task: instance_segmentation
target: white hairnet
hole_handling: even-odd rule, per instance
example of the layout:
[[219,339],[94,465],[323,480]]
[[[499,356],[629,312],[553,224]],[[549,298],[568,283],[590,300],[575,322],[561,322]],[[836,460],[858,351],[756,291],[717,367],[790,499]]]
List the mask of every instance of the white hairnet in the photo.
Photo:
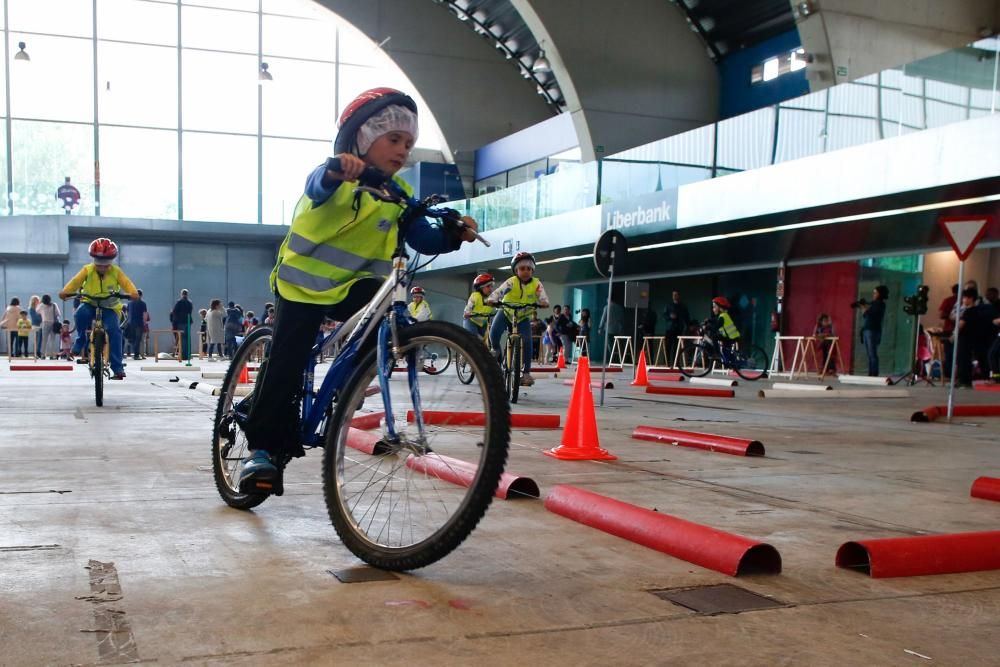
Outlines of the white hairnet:
[[387,107],[367,120],[358,130],[356,141],[360,155],[365,155],[375,141],[382,135],[395,131],[403,131],[412,135],[415,142],[418,134],[418,126],[416,114],[403,106],[393,105]]

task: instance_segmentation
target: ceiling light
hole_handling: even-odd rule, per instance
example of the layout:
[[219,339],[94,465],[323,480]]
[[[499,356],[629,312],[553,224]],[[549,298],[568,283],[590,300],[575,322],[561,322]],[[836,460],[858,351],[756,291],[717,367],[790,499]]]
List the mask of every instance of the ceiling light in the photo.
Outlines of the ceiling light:
[[19,61],[30,62],[30,57],[25,50],[26,43],[22,41],[18,43],[19,51],[14,55],[14,60]]
[[273,75],[268,71],[269,65],[265,62],[260,63],[260,69],[258,77],[258,84],[263,85],[264,83],[273,81]]
[[544,50],[540,50],[538,59],[536,59],[531,69],[533,73],[549,72],[551,71],[551,67],[545,55]]

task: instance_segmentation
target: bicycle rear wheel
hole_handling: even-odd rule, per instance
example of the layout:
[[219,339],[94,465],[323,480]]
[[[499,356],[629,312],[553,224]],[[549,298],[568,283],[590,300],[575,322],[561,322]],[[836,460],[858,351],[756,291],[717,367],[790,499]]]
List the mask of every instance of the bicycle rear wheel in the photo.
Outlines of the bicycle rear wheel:
[[765,351],[760,347],[756,345],[752,345],[735,352],[734,369],[741,378],[752,381],[759,379],[766,376],[769,368],[769,360]]
[[507,345],[508,353],[507,357],[509,370],[507,390],[507,395],[511,403],[517,403],[520,391],[520,386],[522,370],[522,347],[520,343],[520,336],[515,339],[511,335],[508,339]]
[[213,473],[217,489],[221,497],[229,506],[239,509],[250,509],[260,504],[267,498],[267,494],[240,494],[238,482],[242,461],[249,453],[247,438],[242,428],[251,406],[255,384],[251,382],[250,373],[255,372],[259,362],[266,360],[272,338],[272,330],[268,327],[258,327],[247,336],[236,351],[230,364],[221,388],[213,425],[212,450]]
[[689,341],[685,341],[682,353],[681,365],[679,369],[684,376],[693,377],[702,377],[709,374],[713,369],[715,365],[715,360],[706,348],[706,344],[702,342]]
[[461,383],[467,385],[471,384],[475,377],[475,374],[470,362],[463,356],[459,354],[455,357],[457,377]]
[[435,343],[429,343],[418,354],[418,358],[422,370],[429,375],[438,375],[444,372],[450,366],[453,354],[448,346]]
[[[364,432],[349,426],[363,403],[365,391],[376,379],[376,350],[371,350],[357,363],[356,370],[344,387],[327,430],[323,462],[324,495],[330,518],[344,545],[363,561],[382,569],[407,570],[427,566],[451,552],[472,532],[490,504],[505,463],[509,441],[509,407],[502,394],[499,369],[481,342],[457,326],[442,322],[423,322],[399,331],[401,351],[406,352],[430,343],[447,346],[451,352],[468,360],[476,381],[466,388],[451,375],[415,376],[420,399],[417,405],[408,382],[399,382],[398,374],[389,385],[398,440],[392,443],[384,434]],[[427,420],[422,434],[413,419],[415,409]],[[468,423],[469,412],[480,417],[472,426]]]
[[104,332],[100,330],[95,330],[92,335],[92,349],[91,347],[92,360],[91,371],[94,379],[95,397],[96,407],[103,407],[104,360],[103,356],[105,344],[104,339]]

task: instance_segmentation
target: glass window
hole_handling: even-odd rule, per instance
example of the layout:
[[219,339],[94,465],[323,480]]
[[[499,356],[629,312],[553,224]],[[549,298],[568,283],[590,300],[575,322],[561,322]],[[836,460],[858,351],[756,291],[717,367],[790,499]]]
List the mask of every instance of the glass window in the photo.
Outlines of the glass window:
[[257,146],[256,137],[251,137],[185,132],[183,136],[183,215],[186,220],[255,223],[257,219]]
[[829,116],[828,121],[828,137],[827,150],[831,151],[846,147],[877,141],[880,138],[876,119],[835,116]]
[[824,141],[823,131],[824,125],[824,113],[820,111],[812,111],[782,108],[779,115],[778,135],[775,162],[782,162],[823,153]]
[[781,107],[819,110],[822,111],[827,107],[827,90],[820,91],[782,102]]
[[505,172],[476,182],[475,187],[475,195],[477,196],[497,191],[507,186],[507,173]]
[[[11,30],[59,35],[91,37],[93,28],[92,2],[81,0],[7,0],[9,26]],[[29,49],[33,63],[35,56],[34,50]],[[11,39],[12,46],[19,40]]]
[[333,21],[267,15],[263,16],[263,52],[266,57],[281,56],[333,61],[336,55],[336,25]]
[[303,193],[306,178],[316,166],[323,162],[330,152],[330,141],[313,141],[278,139],[263,139],[263,214],[262,219],[264,224],[290,224],[295,205]]
[[256,2],[253,13],[185,6],[181,10],[182,30],[181,34],[182,46],[186,48],[201,48],[225,51],[232,51],[256,54],[258,49],[258,17],[256,13]]
[[927,127],[932,128],[955,122],[966,120],[967,116],[966,108],[963,106],[958,106],[932,100],[927,100],[926,106],[927,120]]
[[926,91],[927,97],[946,102],[950,102],[954,104],[965,105],[967,101],[968,93],[968,88],[964,86],[928,79],[926,82]]
[[341,64],[338,69],[339,85],[339,95],[337,113],[337,119],[344,109],[357,95],[370,88],[383,85],[378,79],[379,72],[371,67]]
[[759,168],[771,164],[772,142],[774,131],[774,108],[768,107],[753,112],[718,122],[718,166],[733,169],[743,170]]
[[878,87],[868,86],[848,83],[829,88],[830,102],[829,112],[836,113],[875,117],[877,113]]
[[972,88],[970,92],[970,104],[975,107],[989,110],[991,107],[995,109],[1000,107],[1000,93],[987,89]]
[[81,194],[80,206],[74,212],[87,215],[94,215],[93,170],[94,166],[93,125],[13,120],[11,131],[11,147],[14,214],[51,214],[64,212],[56,198],[56,191],[68,175]]
[[339,46],[339,62],[366,65],[371,64],[373,56],[378,50],[372,40],[351,25],[344,22],[338,22]]
[[331,12],[312,0],[263,0],[262,12],[273,14],[311,18],[322,17],[330,20],[333,16]]
[[26,40],[31,59],[30,64],[11,60],[10,75],[12,117],[87,122],[93,122],[93,46],[90,40],[32,35],[27,36],[11,34],[11,43],[16,44],[18,40]]
[[145,42],[164,45],[177,45],[177,5],[157,2],[147,2],[143,0],[99,0],[97,14],[98,23],[97,32],[99,38],[135,42]]
[[[0,206],[0,216],[6,216],[9,211],[6,201],[8,180],[7,175],[6,156],[7,152],[6,129],[5,123],[0,126],[0,198],[6,200]],[[0,117],[0,121],[4,120]]]
[[547,166],[547,160],[544,159],[511,169],[508,173],[508,185],[512,186],[527,182],[541,177],[545,175]]
[[101,176],[101,213],[105,216],[178,219],[177,201],[178,196],[177,179],[177,131],[112,127],[102,126],[100,130]]
[[257,12],[259,5],[258,0],[182,0],[181,5],[207,7],[223,9],[236,10],[248,12]]
[[629,198],[648,193],[655,192],[660,181],[660,165],[653,163],[642,163],[616,162],[609,159],[602,162],[601,177],[601,203],[624,200]]
[[147,46],[98,41],[98,71],[99,117],[101,123],[139,125],[169,128],[177,128],[177,51],[169,47]]
[[[274,80],[263,87],[263,133],[269,135],[323,139],[332,139],[336,132],[335,85],[335,65],[277,58],[272,58],[267,61]],[[308,98],[303,98],[303,91],[308,91]]]
[[182,53],[182,72],[183,126],[187,129],[209,130],[252,133],[256,136],[257,128],[258,63],[256,56],[195,51],[184,49]]

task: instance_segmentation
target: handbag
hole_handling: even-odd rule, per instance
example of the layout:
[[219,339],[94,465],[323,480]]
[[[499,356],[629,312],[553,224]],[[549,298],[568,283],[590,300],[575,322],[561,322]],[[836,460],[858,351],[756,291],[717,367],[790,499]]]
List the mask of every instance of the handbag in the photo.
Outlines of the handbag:
[[62,328],[62,324],[61,323],[57,321],[53,321],[52,325],[51,323],[51,328],[54,333],[60,333]]

